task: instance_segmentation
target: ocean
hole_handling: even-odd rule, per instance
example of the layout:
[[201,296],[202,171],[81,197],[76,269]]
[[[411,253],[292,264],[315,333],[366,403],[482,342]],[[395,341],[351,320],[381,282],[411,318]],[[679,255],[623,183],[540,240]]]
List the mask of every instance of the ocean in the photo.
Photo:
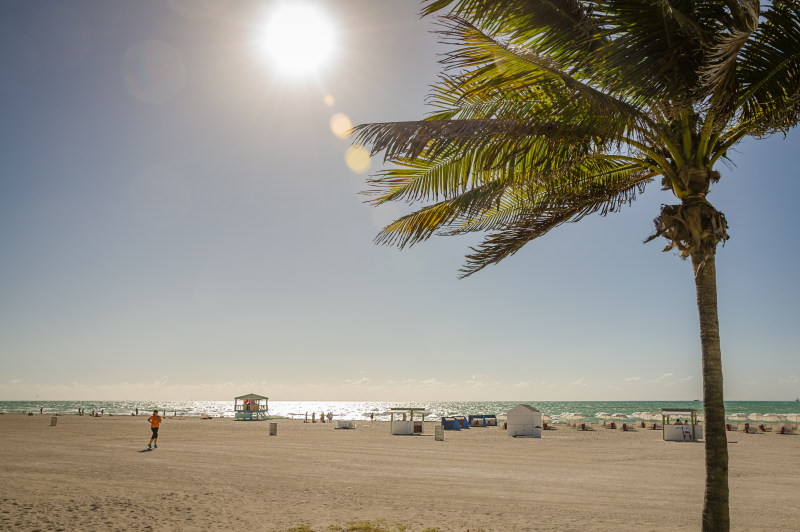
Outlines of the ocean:
[[[312,413],[331,412],[336,419],[349,419],[362,420],[373,416],[377,420],[389,420],[389,409],[396,407],[422,408],[432,413],[427,419],[435,420],[443,416],[482,414],[503,414],[519,403],[528,404],[551,416],[556,423],[563,413],[580,413],[591,421],[598,412],[619,413],[629,415],[639,412],[654,412],[663,409],[695,409],[702,414],[703,406],[701,401],[545,401],[524,400],[518,401],[426,402],[344,401],[269,401],[269,412],[274,417],[301,418]],[[47,414],[76,414],[81,407],[87,415],[93,411],[116,415],[130,415],[138,410],[140,415],[156,409],[167,415],[198,416],[203,413],[216,417],[233,417],[234,401],[1,401],[0,412],[9,413],[41,412]],[[735,413],[756,414],[776,413],[781,414],[800,413],[800,403],[793,401],[730,401],[725,403],[727,416]]]

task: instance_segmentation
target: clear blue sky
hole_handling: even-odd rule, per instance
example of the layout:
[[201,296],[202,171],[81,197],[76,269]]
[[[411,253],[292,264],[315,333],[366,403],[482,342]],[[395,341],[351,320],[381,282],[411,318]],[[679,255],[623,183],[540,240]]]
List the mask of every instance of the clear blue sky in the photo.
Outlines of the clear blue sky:
[[[416,119],[425,115],[424,98],[438,71],[433,21],[418,19],[416,1],[323,1],[336,30],[338,49],[311,78],[286,78],[267,62],[257,43],[272,2],[170,1],[26,1],[3,5],[0,29],[0,399],[227,399],[250,390],[279,400],[629,400],[701,398],[699,333],[691,266],[655,242],[643,245],[661,204],[674,201],[656,182],[624,213],[563,226],[502,263],[463,281],[456,278],[471,239],[439,238],[403,252],[371,243],[376,231],[400,212],[392,206],[375,210],[362,203],[365,175],[351,172],[344,160],[350,142],[336,137],[329,126],[332,115],[344,113],[355,123]],[[800,395],[799,259],[796,208],[800,192],[800,135],[742,142],[709,199],[727,215],[732,238],[717,256],[720,317],[727,400],[790,400]]]

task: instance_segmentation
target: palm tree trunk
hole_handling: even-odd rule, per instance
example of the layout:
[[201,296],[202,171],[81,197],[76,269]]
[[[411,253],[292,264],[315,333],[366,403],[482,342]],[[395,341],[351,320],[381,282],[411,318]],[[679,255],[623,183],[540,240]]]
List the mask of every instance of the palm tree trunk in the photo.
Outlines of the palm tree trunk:
[[718,532],[728,531],[730,526],[729,512],[728,463],[727,440],[725,430],[725,410],[723,396],[723,381],[717,305],[715,258],[712,252],[703,262],[694,256],[692,258],[694,268],[701,337],[705,428],[705,451],[706,483],[702,525],[702,530]]

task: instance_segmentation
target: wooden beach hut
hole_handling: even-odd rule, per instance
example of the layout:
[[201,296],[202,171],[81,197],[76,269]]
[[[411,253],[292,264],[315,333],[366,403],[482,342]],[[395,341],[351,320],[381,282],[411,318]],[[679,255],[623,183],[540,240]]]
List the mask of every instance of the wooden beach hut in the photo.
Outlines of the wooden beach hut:
[[507,428],[509,436],[530,436],[538,438],[541,437],[541,432],[543,424],[542,417],[542,413],[537,409],[529,405],[519,404],[507,412]]
[[250,393],[239,397],[235,397],[234,414],[234,420],[265,420],[269,419],[268,408],[268,398],[257,394]]
[[[399,408],[391,408],[390,415],[390,431],[392,435],[407,435],[422,434],[424,426],[424,416],[431,413],[421,408]],[[414,420],[415,413],[420,415],[420,420]]]

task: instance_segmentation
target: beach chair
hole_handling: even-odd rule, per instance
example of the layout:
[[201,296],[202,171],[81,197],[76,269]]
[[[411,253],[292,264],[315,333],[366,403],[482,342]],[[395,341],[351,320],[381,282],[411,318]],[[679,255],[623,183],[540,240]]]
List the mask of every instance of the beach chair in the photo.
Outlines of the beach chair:
[[767,432],[767,430],[763,424],[760,424],[758,427],[758,429],[762,432]]
[[731,426],[732,425],[728,423],[728,424],[724,425],[726,426],[726,431],[730,431],[732,430]]
[[211,419],[213,418],[209,415],[205,413],[202,413],[200,417],[205,420],[206,419]]

